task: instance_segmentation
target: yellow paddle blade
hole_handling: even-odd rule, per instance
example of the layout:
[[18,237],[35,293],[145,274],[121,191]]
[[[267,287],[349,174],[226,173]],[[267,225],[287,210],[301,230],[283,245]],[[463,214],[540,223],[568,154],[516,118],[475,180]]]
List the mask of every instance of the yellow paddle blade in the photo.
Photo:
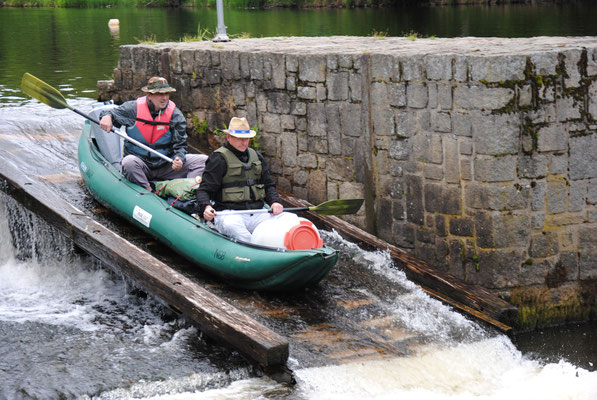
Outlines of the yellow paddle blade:
[[25,73],[22,78],[21,89],[24,93],[54,108],[60,109],[65,108],[73,109],[66,101],[62,94],[58,90],[34,76],[28,73]]

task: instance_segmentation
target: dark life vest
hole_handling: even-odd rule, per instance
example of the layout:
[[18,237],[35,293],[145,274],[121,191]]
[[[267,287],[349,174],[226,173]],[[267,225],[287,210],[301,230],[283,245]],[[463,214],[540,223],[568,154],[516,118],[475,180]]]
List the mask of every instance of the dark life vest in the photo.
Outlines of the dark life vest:
[[245,203],[259,201],[265,199],[266,194],[264,184],[260,182],[262,169],[262,165],[255,150],[251,148],[247,149],[249,156],[248,162],[244,163],[230,150],[223,146],[214,151],[221,153],[225,160],[227,165],[227,171],[222,180],[222,203]]

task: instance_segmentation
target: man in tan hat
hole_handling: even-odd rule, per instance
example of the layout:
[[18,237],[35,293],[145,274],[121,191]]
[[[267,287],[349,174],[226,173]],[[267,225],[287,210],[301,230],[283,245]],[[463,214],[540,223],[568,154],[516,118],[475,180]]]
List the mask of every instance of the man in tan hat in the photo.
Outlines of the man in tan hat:
[[129,141],[125,141],[124,156],[121,162],[123,175],[129,180],[151,191],[150,181],[167,180],[178,178],[201,176],[207,159],[207,155],[199,154],[187,154],[186,120],[183,114],[169,98],[169,94],[177,90],[170,86],[165,78],[153,76],[142,90],[146,95],[132,101],[125,102],[119,107],[104,111],[100,115],[100,127],[108,133],[114,124],[118,126],[126,126],[127,135],[147,146],[173,159],[171,164],[154,154],[143,149]]
[[232,117],[227,131],[227,143],[216,150],[208,157],[201,185],[197,191],[198,207],[198,214],[203,216],[208,221],[214,220],[216,229],[224,234],[250,243],[251,234],[258,224],[272,217],[269,213],[222,215],[218,216],[217,210],[262,209],[267,202],[274,215],[282,213],[283,207],[266,163],[262,155],[248,146],[250,139],[255,136],[256,132],[250,129],[248,121],[244,118]]

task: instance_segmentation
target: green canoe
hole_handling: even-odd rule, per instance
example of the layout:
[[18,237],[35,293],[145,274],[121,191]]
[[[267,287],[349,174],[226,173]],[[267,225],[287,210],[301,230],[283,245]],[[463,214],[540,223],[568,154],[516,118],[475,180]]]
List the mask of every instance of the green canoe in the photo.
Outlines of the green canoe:
[[324,278],[337,261],[338,256],[337,251],[326,247],[308,250],[290,250],[257,245],[236,241],[218,233],[206,224],[179,210],[170,206],[165,200],[139,186],[127,181],[119,171],[115,146],[106,146],[106,142],[114,142],[115,134],[102,131],[96,125],[86,121],[79,143],[78,154],[79,169],[86,185],[95,198],[104,205],[148,232],[167,245],[193,262],[200,268],[217,276],[230,285],[243,289],[284,291],[295,290],[315,284]]

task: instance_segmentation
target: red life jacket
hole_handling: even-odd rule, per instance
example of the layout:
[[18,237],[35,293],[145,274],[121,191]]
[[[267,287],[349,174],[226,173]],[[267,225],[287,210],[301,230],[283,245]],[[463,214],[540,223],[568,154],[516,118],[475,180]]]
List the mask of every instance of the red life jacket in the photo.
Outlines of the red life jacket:
[[158,141],[161,137],[169,131],[169,124],[174,110],[176,106],[174,102],[169,101],[165,110],[154,119],[152,117],[147,102],[147,97],[143,96],[136,100],[137,108],[136,124],[135,125],[144,138],[147,143],[151,145]]

